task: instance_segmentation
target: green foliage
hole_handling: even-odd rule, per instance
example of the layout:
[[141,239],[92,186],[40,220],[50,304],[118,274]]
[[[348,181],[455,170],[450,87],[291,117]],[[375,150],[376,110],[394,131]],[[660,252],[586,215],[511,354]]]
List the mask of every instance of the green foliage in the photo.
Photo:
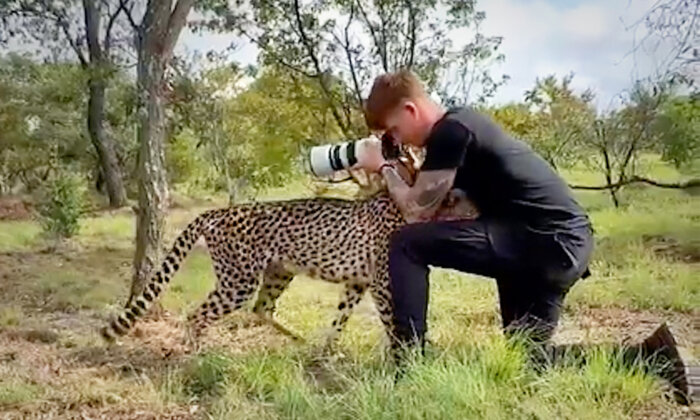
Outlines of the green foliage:
[[678,168],[687,166],[700,157],[700,99],[696,95],[674,98],[664,104],[654,128],[661,139],[662,158],[666,161],[672,163]]
[[66,172],[60,172],[57,176],[49,180],[43,187],[38,208],[44,231],[50,235],[61,238],[70,238],[78,232],[80,227],[80,219],[84,212],[86,203],[85,190],[85,182],[80,176]]
[[168,161],[172,179],[177,183],[186,183],[197,188],[206,188],[227,191],[231,199],[241,194],[240,188],[246,185],[257,190],[283,185],[291,174],[299,170],[303,147],[311,143],[331,141],[341,136],[340,131],[332,119],[328,106],[322,101],[319,89],[311,82],[272,68],[264,68],[250,81],[249,72],[214,61],[196,74],[182,62],[183,69],[175,80],[175,93],[173,102],[175,134],[169,145]]
[[534,148],[554,167],[567,166],[576,162],[583,152],[582,144],[589,135],[595,116],[591,103],[593,95],[589,90],[577,95],[571,86],[574,74],[569,74],[560,81],[553,75],[537,80],[533,89],[525,93],[525,104],[535,108],[535,117],[537,121],[532,131],[528,135]]
[[[26,191],[31,192],[53,175],[53,167],[49,159],[54,156],[60,165],[70,165],[73,170],[87,178],[95,177],[97,160],[94,148],[88,138],[85,121],[87,72],[74,63],[40,63],[27,56],[9,54],[0,58],[0,119],[3,129],[0,133],[0,194]],[[133,120],[134,92],[133,83],[123,73],[113,72],[106,93],[105,133],[115,140],[118,157],[123,168],[129,168],[135,165],[137,147],[132,124]]]
[[[437,92],[447,103],[464,103],[473,98],[481,100],[491,97],[503,81],[490,76],[488,65],[502,60],[503,56],[497,52],[502,39],[483,35],[479,26],[486,14],[477,11],[473,0],[455,2],[435,0],[407,3],[402,0],[348,2],[343,0],[317,2],[277,1],[255,1],[248,7],[234,7],[228,2],[210,0],[201,4],[201,8],[214,12],[205,25],[210,29],[237,32],[253,38],[260,50],[262,64],[267,67],[273,66],[313,83],[321,91],[319,97],[331,111],[332,118],[346,138],[351,138],[366,134],[362,109],[362,101],[372,79],[382,73],[409,67],[424,80],[430,90]],[[451,30],[467,27],[475,31],[474,38],[453,42],[449,36]]]
[[84,87],[84,75],[78,66],[70,64],[38,64],[27,58],[12,54],[5,57],[0,57],[0,95],[3,99],[0,103],[0,125],[4,128],[0,134],[0,193],[16,189],[19,184],[30,190],[38,186],[50,176],[52,168],[49,161],[51,154],[46,151],[53,150],[59,161],[73,163],[81,161],[80,157],[84,156],[89,143],[83,135],[83,122],[81,110],[85,102]]
[[499,107],[484,107],[482,110],[489,115],[510,134],[522,140],[530,140],[538,128],[540,121],[535,113],[531,112],[527,104],[521,103],[510,103]]
[[595,117],[595,111],[591,104],[593,96],[589,90],[578,94],[571,86],[574,74],[570,74],[559,80],[554,74],[537,80],[534,87],[525,93],[525,101],[521,103],[512,103],[497,107],[481,107],[487,113],[507,131],[516,137],[527,142],[555,168],[565,168],[575,164],[581,157],[590,153],[590,149],[585,146],[585,138],[590,135]]

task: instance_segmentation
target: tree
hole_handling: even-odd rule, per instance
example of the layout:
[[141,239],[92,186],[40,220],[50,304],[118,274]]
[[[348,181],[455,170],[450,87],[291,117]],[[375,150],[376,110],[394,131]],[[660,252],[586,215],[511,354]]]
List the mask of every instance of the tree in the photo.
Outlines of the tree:
[[[201,59],[196,63],[181,59],[174,60],[174,75],[171,80],[173,91],[171,103],[173,110],[172,129],[176,142],[171,145],[170,150],[184,150],[183,154],[173,153],[168,157],[171,164],[179,164],[180,168],[189,167],[189,172],[195,172],[200,165],[190,162],[201,160],[212,163],[214,170],[204,171],[208,174],[215,172],[213,189],[217,189],[223,183],[231,204],[236,202],[245,183],[246,168],[254,164],[254,160],[245,153],[246,149],[240,136],[231,136],[228,129],[231,118],[227,118],[232,102],[242,89],[239,85],[246,73],[235,64],[225,65],[221,57],[214,54],[207,54],[207,59]],[[202,180],[190,174],[188,182],[200,183]],[[204,67],[199,72],[193,69],[195,64]],[[243,116],[235,115],[232,119],[234,124]]]
[[[228,1],[209,0],[204,8],[212,12],[200,27],[225,31],[234,31],[246,37],[260,48],[263,65],[275,65],[292,71],[296,76],[313,80],[318,84],[324,101],[343,136],[349,139],[368,133],[362,117],[363,97],[372,79],[381,73],[404,68],[412,69],[425,81],[429,90],[441,92],[446,100],[453,100],[453,95],[464,94],[465,90],[450,92],[440,86],[449,71],[457,78],[467,78],[466,86],[489,79],[487,70],[474,64],[467,72],[464,63],[477,63],[492,59],[501,39],[477,35],[472,43],[454,46],[449,35],[450,29],[474,27],[484,18],[483,13],[475,13],[475,0],[446,1],[368,0],[279,1],[259,0],[248,2],[250,7],[239,7],[245,2],[237,1],[235,12],[228,7]],[[495,88],[487,88],[483,96],[492,95]],[[480,72],[478,77],[472,76],[474,71]]]
[[[240,198],[244,187],[249,191],[282,185],[303,166],[304,148],[342,136],[328,108],[318,85],[314,80],[302,78],[276,66],[242,68],[213,53],[209,53],[205,58],[177,59],[172,78],[172,128],[175,142],[169,146],[173,152],[167,158],[176,170],[188,173],[186,183],[197,183],[199,188],[213,188],[226,190],[232,202]],[[194,160],[212,163],[204,172],[200,170]]]
[[661,0],[654,3],[641,20],[631,25],[634,30],[643,25],[647,31],[633,49],[661,53],[658,58],[655,78],[661,80],[687,84],[697,90],[698,75],[700,68],[700,3],[696,1],[680,0]]
[[73,171],[78,172],[94,165],[94,160],[83,152],[90,146],[80,127],[86,100],[84,72],[76,65],[63,63],[53,64],[40,64],[16,54],[0,58],[0,127],[0,195],[22,189],[31,192],[53,174],[57,165],[70,166]]
[[509,75],[503,75],[499,78],[494,78],[488,69],[494,64],[505,61],[505,56],[497,52],[503,39],[499,37],[488,37],[481,34],[480,26],[486,16],[484,12],[475,12],[472,23],[475,27],[475,34],[473,40],[469,42],[459,49],[449,52],[446,60],[447,68],[444,72],[438,90],[439,95],[446,106],[457,106],[467,103],[484,105],[495,93],[499,87],[506,83],[509,79]]
[[76,56],[81,66],[89,74],[86,82],[89,92],[86,115],[88,133],[97,153],[99,165],[104,179],[111,207],[120,207],[126,204],[126,194],[114,142],[106,133],[104,128],[105,92],[114,68],[116,58],[115,49],[125,46],[121,17],[124,4],[118,5],[103,1],[83,0],[82,5],[72,0],[55,1],[43,0],[15,1],[5,1],[0,11],[0,37],[19,37],[33,40],[46,48],[61,52],[69,48]]
[[666,91],[646,87],[642,83],[638,83],[632,91],[624,107],[600,118],[595,121],[592,135],[582,137],[596,153],[588,159],[589,165],[604,174],[607,188],[615,207],[619,207],[620,203],[617,191],[636,177],[638,169],[639,158],[642,152],[650,150],[656,145],[657,137],[653,129],[653,125],[659,113],[660,107],[668,97]]
[[138,192],[136,250],[134,260],[134,274],[129,302],[142,292],[149,274],[160,259],[160,248],[162,241],[165,211],[169,202],[164,157],[165,119],[164,111],[166,84],[165,74],[171,60],[176,43],[195,0],[178,0],[173,4],[173,0],[148,0],[141,22],[137,24],[130,10],[124,10],[135,31],[138,54],[137,77],[138,107],[137,105],[139,149],[138,158]]
[[569,74],[560,81],[553,75],[542,78],[537,78],[534,87],[525,93],[525,104],[534,109],[535,126],[528,136],[535,149],[555,168],[564,165],[570,165],[576,161],[582,144],[583,137],[588,136],[589,131],[595,117],[595,112],[591,104],[593,97],[592,91],[587,90],[580,94],[575,93],[571,85],[574,75]]
[[653,130],[658,134],[661,141],[661,146],[662,159],[673,164],[679,169],[700,159],[700,99],[696,96],[681,96],[675,97],[663,104]]
[[508,132],[517,138],[528,141],[532,141],[532,139],[536,134],[539,128],[539,122],[535,113],[531,112],[530,108],[527,104],[514,102],[500,106],[482,107],[482,111],[490,116],[504,128]]

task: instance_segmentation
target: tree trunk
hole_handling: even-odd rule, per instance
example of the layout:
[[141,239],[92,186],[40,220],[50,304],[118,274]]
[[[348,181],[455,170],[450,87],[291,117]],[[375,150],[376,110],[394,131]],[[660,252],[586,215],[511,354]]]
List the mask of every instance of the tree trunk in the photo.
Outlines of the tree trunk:
[[131,289],[130,301],[142,292],[151,271],[158,263],[161,255],[160,248],[162,241],[165,214],[168,203],[168,189],[165,166],[164,147],[164,117],[162,89],[164,66],[157,55],[143,47],[139,54],[138,75],[139,98],[138,121],[139,126],[138,135],[140,146],[138,159],[139,175],[139,187],[137,217],[136,250],[134,260],[134,276]]
[[[102,170],[111,207],[117,208],[126,205],[126,194],[113,142],[105,133],[103,124],[104,120],[105,97],[106,83],[104,73],[107,69],[106,58],[99,40],[101,18],[100,11],[100,5],[93,0],[84,0],[83,5],[85,17],[86,37],[90,54],[90,62],[82,60],[83,65],[89,72],[89,79],[88,83],[89,93],[87,121],[89,136],[97,152],[98,162]],[[111,31],[111,25],[108,25],[107,31]]]
[[123,207],[126,203],[126,194],[114,145],[110,138],[105,134],[103,125],[105,101],[105,91],[106,87],[104,82],[100,80],[100,76],[92,75],[89,82],[89,93],[87,123],[90,138],[97,152],[98,161],[103,174],[110,206],[114,208]]
[[134,273],[129,301],[127,305],[144,290],[149,274],[160,260],[165,213],[169,202],[164,153],[165,121],[164,112],[164,75],[176,42],[195,0],[178,0],[173,9],[171,0],[149,0],[141,25],[137,28],[138,52],[137,86],[139,94],[138,121],[138,134],[140,145],[138,161],[139,175],[139,190],[137,214],[136,250],[134,260]]

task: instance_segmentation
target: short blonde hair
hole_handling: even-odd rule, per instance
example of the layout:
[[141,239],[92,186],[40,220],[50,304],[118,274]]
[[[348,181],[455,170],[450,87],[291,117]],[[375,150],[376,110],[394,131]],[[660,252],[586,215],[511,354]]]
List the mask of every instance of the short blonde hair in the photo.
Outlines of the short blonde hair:
[[370,130],[382,130],[386,129],[386,119],[389,113],[398,107],[405,100],[421,98],[426,96],[425,90],[422,83],[414,73],[407,69],[403,69],[392,73],[387,73],[377,77],[374,82],[364,108],[366,122]]

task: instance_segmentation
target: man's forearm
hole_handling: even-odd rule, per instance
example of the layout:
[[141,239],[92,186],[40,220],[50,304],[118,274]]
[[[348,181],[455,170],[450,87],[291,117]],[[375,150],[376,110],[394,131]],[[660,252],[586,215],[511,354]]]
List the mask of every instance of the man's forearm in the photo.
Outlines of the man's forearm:
[[382,169],[382,174],[386,183],[389,194],[398,207],[405,219],[409,220],[409,211],[406,205],[406,199],[410,190],[410,186],[406,183],[395,168],[387,166]]
[[395,169],[390,167],[384,167],[382,171],[390,195],[397,205],[405,218],[409,223],[421,221],[430,220],[439,207],[442,200],[450,189],[454,179],[454,172],[449,170],[445,171],[432,171],[419,174],[415,184],[412,187],[407,185]]

